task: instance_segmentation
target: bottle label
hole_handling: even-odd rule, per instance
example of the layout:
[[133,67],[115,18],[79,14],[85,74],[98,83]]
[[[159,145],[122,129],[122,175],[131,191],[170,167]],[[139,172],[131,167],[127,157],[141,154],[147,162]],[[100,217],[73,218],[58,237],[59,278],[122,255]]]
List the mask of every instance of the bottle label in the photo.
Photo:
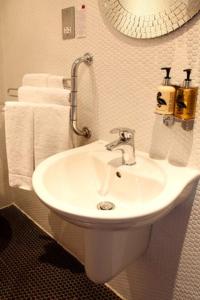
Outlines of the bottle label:
[[157,94],[157,103],[156,112],[162,114],[173,114],[174,110],[174,106],[175,94],[176,93],[167,91],[165,92],[160,92],[160,90]]
[[181,119],[187,120],[188,119],[192,119],[195,117],[195,113],[197,96],[197,89],[179,89],[177,93],[176,101],[175,106],[175,116]]
[[157,107],[160,108],[163,106],[167,105],[166,101],[162,98],[162,94],[163,93],[159,92],[157,94]]

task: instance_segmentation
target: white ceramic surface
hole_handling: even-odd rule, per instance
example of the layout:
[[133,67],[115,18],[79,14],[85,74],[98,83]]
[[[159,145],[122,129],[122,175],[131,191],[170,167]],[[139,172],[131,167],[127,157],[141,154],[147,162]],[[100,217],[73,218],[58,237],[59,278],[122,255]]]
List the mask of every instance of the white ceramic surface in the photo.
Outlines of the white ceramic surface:
[[[117,229],[121,228],[151,224],[158,219],[167,213],[183,199],[187,197],[188,193],[200,175],[198,170],[185,167],[175,166],[169,163],[165,160],[157,160],[149,158],[148,153],[136,152],[136,165],[130,166],[122,166],[120,157],[121,153],[117,151],[110,152],[105,149],[106,142],[102,141],[98,141],[91,144],[57,154],[43,161],[36,169],[33,176],[33,186],[40,199],[48,206],[58,212],[69,221],[83,227],[102,228]],[[97,204],[102,201],[109,201],[115,204],[115,209],[106,211],[97,209]],[[121,177],[116,176],[120,174]]]
[[[136,151],[136,164],[132,166],[121,165],[121,151],[108,152],[105,148],[106,141],[98,141],[91,144],[57,154],[43,161],[36,169],[33,176],[33,186],[40,199],[49,207],[57,212],[66,220],[85,229],[84,233],[85,241],[85,266],[88,277],[98,283],[107,282],[119,273],[134,260],[143,254],[148,245],[151,229],[151,224],[166,214],[174,207],[187,198],[199,176],[199,170],[171,165],[167,161],[151,159],[148,154]],[[113,210],[99,210],[96,205],[103,201],[112,202],[115,206]]]

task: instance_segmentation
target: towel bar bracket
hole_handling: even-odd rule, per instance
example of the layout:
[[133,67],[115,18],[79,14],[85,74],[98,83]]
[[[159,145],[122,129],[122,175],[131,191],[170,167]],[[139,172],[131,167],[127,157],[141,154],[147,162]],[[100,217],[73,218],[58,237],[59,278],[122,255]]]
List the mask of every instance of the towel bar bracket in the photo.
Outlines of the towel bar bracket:
[[13,97],[18,97],[18,88],[8,88],[7,91],[8,96]]

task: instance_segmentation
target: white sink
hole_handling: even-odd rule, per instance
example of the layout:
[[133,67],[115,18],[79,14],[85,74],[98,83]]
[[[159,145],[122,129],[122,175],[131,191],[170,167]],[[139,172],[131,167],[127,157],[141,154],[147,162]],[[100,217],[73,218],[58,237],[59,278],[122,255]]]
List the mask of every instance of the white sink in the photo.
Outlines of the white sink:
[[[150,224],[165,215],[188,196],[200,176],[199,170],[171,165],[167,161],[151,159],[147,153],[136,152],[136,164],[132,166],[121,165],[121,153],[117,151],[110,152],[105,149],[106,142],[98,141],[91,144],[57,154],[43,161],[36,169],[33,176],[33,187],[40,199],[48,206],[70,222],[86,229],[86,269],[89,277],[94,281],[105,282],[124,268],[133,258],[137,258],[146,248],[149,236]],[[107,201],[114,205],[113,210],[101,210],[97,207],[99,203]],[[132,258],[123,259],[123,263],[119,262],[119,255],[124,256],[124,253]],[[114,238],[117,244],[118,250],[116,255],[114,248]],[[96,268],[104,265],[97,275]],[[110,255],[112,255],[112,267],[110,267]],[[126,244],[131,244],[130,248]],[[109,266],[106,272],[107,265]]]
[[[114,224],[113,228],[141,224],[151,223],[168,212],[172,207],[176,206],[179,202],[178,196],[192,183],[199,177],[199,171],[194,169],[174,166],[163,160],[156,160],[149,158],[148,154],[141,152],[136,152],[136,164],[132,166],[120,166],[120,152],[116,151],[112,152],[108,151],[104,147],[106,143],[102,141],[98,141],[88,145],[57,154],[43,161],[36,169],[33,176],[33,186],[36,192],[42,201],[51,208],[59,212],[73,223],[84,226],[100,227]],[[114,203],[115,207],[113,210],[104,211],[97,209],[97,204],[102,201],[108,201]]]

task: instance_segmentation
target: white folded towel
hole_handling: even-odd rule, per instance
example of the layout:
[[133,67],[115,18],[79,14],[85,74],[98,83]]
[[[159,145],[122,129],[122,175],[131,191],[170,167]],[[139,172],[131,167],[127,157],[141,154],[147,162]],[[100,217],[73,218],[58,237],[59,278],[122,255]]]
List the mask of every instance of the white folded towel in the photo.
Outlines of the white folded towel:
[[26,190],[32,190],[32,183],[31,179],[33,171],[34,164],[33,163],[34,154],[33,153],[33,108],[27,103],[9,102],[5,102],[5,121],[6,143],[7,156],[9,176],[9,182],[10,186],[15,187],[19,187]]
[[47,73],[28,73],[30,74],[26,74],[23,76],[22,83],[23,86],[30,86],[47,87],[48,85],[48,77],[51,75]]
[[35,164],[36,166],[43,160],[50,156],[59,152],[64,151],[72,147],[69,130],[70,130],[69,124],[69,120],[70,106],[53,105],[47,104],[45,105],[39,105],[35,106],[34,111],[34,150]]
[[70,133],[69,119],[70,107],[66,106],[50,104],[38,104],[19,102],[6,102],[5,107],[5,119],[6,141],[6,145],[9,176],[9,185],[12,187],[18,187],[27,190],[32,190],[32,174],[35,166],[36,166],[43,160],[50,156],[62,151],[72,148],[72,143]]
[[64,77],[62,76],[53,75],[49,75],[48,80],[48,87],[55,88],[64,88]]
[[42,103],[47,104],[47,103],[63,105],[69,105],[69,100],[70,90],[67,90],[63,88],[51,88],[39,87],[23,86],[18,89],[18,100],[24,102]]

